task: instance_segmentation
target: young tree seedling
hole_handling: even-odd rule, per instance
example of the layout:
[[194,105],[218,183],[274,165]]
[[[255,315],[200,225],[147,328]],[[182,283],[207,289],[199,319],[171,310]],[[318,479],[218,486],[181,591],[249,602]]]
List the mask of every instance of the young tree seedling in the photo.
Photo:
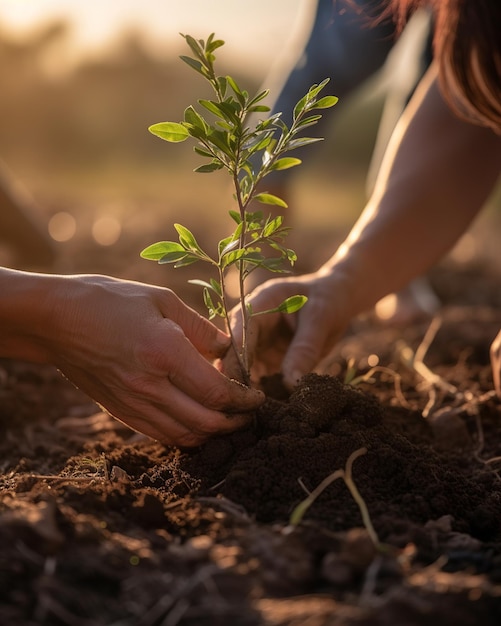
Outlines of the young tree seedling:
[[[217,76],[214,67],[215,51],[225,43],[211,34],[206,41],[182,34],[194,56],[181,56],[182,60],[209,82],[215,95],[214,99],[201,99],[197,101],[203,110],[203,115],[192,106],[185,108],[183,122],[159,122],[149,128],[150,132],[164,140],[175,143],[182,142],[191,137],[196,141],[195,152],[208,161],[194,170],[203,174],[226,169],[232,180],[237,210],[228,212],[235,225],[233,232],[220,240],[215,254],[210,254],[201,248],[193,233],[181,224],[174,224],[179,241],[165,241],[154,243],[140,253],[143,258],[180,267],[202,261],[214,266],[215,276],[207,281],[198,279],[188,281],[202,287],[209,318],[221,317],[225,319],[242,374],[243,383],[250,384],[248,345],[249,323],[252,317],[275,312],[292,313],[299,310],[306,302],[306,296],[296,295],[288,298],[277,307],[266,311],[254,311],[247,299],[246,281],[251,273],[260,267],[273,272],[284,272],[287,264],[292,266],[297,258],[295,252],[283,244],[289,229],[283,225],[283,216],[264,215],[262,211],[251,210],[250,203],[254,202],[286,208],[286,204],[281,198],[260,189],[260,183],[266,175],[275,170],[284,170],[301,164],[301,159],[283,155],[292,150],[321,140],[321,138],[299,137],[300,133],[317,122],[321,117],[318,111],[332,106],[338,101],[335,96],[318,96],[329,80],[312,86],[295,106],[290,127],[285,124],[278,113],[259,121],[252,129],[247,124],[248,114],[265,113],[271,111],[262,102],[268,94],[268,89],[251,96],[230,76]],[[237,268],[239,291],[239,304],[242,317],[242,342],[239,346],[228,322],[230,308],[227,287],[228,272],[232,268]]]

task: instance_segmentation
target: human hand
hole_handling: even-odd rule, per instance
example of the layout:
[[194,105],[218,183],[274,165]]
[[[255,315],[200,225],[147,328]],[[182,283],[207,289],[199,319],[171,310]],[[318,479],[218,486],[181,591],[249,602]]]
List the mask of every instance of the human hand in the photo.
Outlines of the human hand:
[[[248,299],[255,312],[271,309],[276,307],[288,297],[298,294],[308,296],[308,301],[299,311],[293,314],[273,313],[251,317],[248,340],[252,379],[258,381],[260,377],[282,371],[285,385],[290,388],[294,387],[303,375],[311,371],[330,350],[345,330],[350,320],[348,308],[349,299],[343,295],[345,288],[341,280],[334,286],[333,274],[320,271],[315,273],[293,278],[281,278],[269,280],[252,292]],[[235,307],[230,314],[232,331],[240,343],[242,335],[242,319],[239,307]],[[224,371],[232,371],[234,367],[232,354],[228,353],[224,360]]]
[[224,355],[229,345],[229,337],[181,301],[171,290],[102,276],[59,277],[49,296],[51,315],[44,339],[49,358],[67,377],[115,417],[135,430],[168,444],[186,447],[199,445],[213,435],[237,430],[250,420],[251,414],[264,400],[262,392],[247,388],[223,375],[213,364],[213,360]]

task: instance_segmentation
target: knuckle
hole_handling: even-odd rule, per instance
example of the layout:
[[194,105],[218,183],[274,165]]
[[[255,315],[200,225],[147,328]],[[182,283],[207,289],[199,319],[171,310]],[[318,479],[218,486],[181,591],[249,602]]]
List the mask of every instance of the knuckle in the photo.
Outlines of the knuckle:
[[135,373],[124,374],[123,381],[124,389],[135,396],[139,396],[143,395],[146,391],[148,386],[146,377],[142,375]]
[[146,369],[159,370],[165,370],[167,361],[170,361],[169,355],[177,352],[182,354],[182,350],[179,348],[184,338],[184,334],[181,328],[177,324],[170,320],[164,320],[164,328],[162,333],[155,334],[151,334],[143,339],[136,347],[136,351],[135,355],[139,363],[142,363]]

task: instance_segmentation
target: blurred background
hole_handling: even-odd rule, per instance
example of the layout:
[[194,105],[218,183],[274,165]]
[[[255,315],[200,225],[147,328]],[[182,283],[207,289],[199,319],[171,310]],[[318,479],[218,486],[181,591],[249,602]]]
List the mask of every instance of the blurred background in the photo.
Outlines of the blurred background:
[[[200,292],[185,281],[204,272],[197,269],[176,270],[139,259],[139,251],[156,240],[176,238],[172,223],[179,221],[195,231],[202,245],[209,247],[233,229],[226,213],[232,202],[229,182],[224,173],[204,175],[191,171],[200,163],[190,142],[178,145],[166,144],[146,131],[153,122],[181,120],[184,108],[209,94],[202,78],[177,58],[189,50],[179,32],[205,39],[212,31],[227,44],[217,52],[219,74],[230,73],[246,90],[253,91],[264,85],[270,67],[289,66],[297,59],[312,20],[310,3],[300,0],[255,0],[251,3],[232,0],[125,0],[119,2],[50,0],[0,0],[0,157],[2,177],[26,207],[55,250],[54,259],[44,263],[31,259],[30,246],[15,250],[0,231],[0,262],[13,267],[65,272],[98,272],[169,285],[195,306],[200,306]],[[382,105],[385,80],[374,78],[346,101],[325,112],[331,126],[329,137],[299,170],[294,183],[294,239],[290,242],[299,254],[298,271],[308,271],[326,259],[357,217],[366,199],[366,177]]]

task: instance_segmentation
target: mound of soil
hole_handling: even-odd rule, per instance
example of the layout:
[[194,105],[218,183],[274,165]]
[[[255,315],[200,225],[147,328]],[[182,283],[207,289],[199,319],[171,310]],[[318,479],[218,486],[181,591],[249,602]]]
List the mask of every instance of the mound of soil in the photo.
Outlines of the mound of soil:
[[[0,623],[21,625],[120,626],[201,625],[268,626],[407,626],[437,624],[499,626],[501,616],[501,404],[493,395],[488,347],[501,326],[498,277],[470,270],[436,274],[435,286],[446,303],[431,336],[429,321],[403,329],[379,326],[369,319],[357,321],[320,372],[306,376],[289,398],[276,379],[265,381],[269,399],[247,430],[214,439],[194,452],[169,449],[133,433],[107,416],[51,368],[9,361],[0,362],[1,473],[0,478]],[[450,285],[460,283],[467,294],[467,285],[483,285],[482,301],[461,300]],[[356,378],[346,385],[354,369]]]

